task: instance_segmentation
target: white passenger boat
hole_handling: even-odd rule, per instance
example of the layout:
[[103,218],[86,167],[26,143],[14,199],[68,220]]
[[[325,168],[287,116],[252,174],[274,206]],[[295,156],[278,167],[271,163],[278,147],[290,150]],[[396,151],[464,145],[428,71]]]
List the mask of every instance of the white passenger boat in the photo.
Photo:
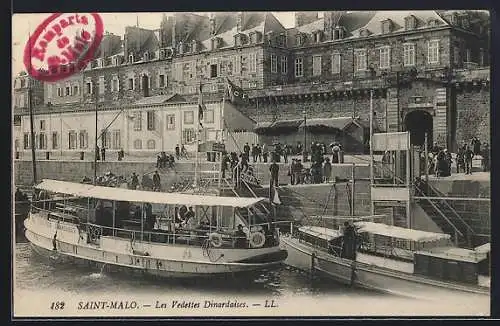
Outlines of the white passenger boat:
[[480,275],[481,271],[487,269],[489,258],[489,245],[484,245],[471,250],[453,247],[449,235],[404,228],[385,224],[358,220],[353,223],[351,235],[346,237],[343,230],[312,226],[303,226],[293,229],[289,235],[281,234],[281,244],[288,254],[285,264],[309,272],[318,272],[339,282],[346,284],[408,297],[444,299],[454,295],[467,293],[485,299],[490,293],[489,276]]
[[259,270],[280,264],[286,259],[287,252],[279,247],[279,232],[257,206],[267,198],[246,198],[153,192],[98,186],[45,179],[35,187],[37,194],[28,217],[24,222],[26,237],[36,252],[46,255],[56,262],[75,261],[92,262],[104,265],[138,271],[151,275],[181,277],[220,275]]

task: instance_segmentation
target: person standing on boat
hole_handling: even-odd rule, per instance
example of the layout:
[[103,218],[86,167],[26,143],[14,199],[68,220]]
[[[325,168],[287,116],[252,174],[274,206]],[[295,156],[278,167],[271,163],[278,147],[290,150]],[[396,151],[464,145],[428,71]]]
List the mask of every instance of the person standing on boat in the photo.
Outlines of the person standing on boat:
[[235,247],[238,248],[246,248],[247,246],[246,240],[246,235],[244,231],[243,232],[243,228],[242,224],[239,224],[235,233]]
[[161,187],[161,180],[157,170],[156,170],[153,176],[153,191],[160,191]]
[[279,170],[279,166],[276,162],[276,160],[273,160],[273,161],[269,168],[271,178],[270,183],[270,188],[274,186],[274,187],[278,187],[279,183],[278,184]]
[[183,224],[185,225],[188,224],[191,219],[195,217],[195,213],[193,209],[193,207],[189,207],[188,211],[185,213],[184,220]]
[[344,224],[343,240],[341,257],[353,260],[357,259],[356,258],[356,253],[357,245],[356,232],[354,226],[350,225],[347,221]]
[[137,190],[138,183],[139,185],[138,176],[134,173],[136,172],[133,172],[131,178],[131,189],[135,190],[136,188]]

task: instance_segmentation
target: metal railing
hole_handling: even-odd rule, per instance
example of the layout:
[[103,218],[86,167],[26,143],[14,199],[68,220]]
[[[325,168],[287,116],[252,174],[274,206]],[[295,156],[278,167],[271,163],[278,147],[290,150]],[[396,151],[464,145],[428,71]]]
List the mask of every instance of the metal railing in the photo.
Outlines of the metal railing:
[[[190,229],[185,228],[176,230],[176,232],[156,230],[152,231],[142,231],[113,227],[109,227],[91,223],[82,223],[78,226],[88,232],[89,236],[89,241],[99,245],[102,237],[111,236],[130,240],[132,248],[135,242],[148,243],[182,244],[190,246],[207,246],[207,239],[211,247],[226,249],[230,248],[251,249],[257,248],[252,246],[250,240],[246,237],[235,236],[230,228],[218,228],[212,227],[208,229],[198,229],[194,228]],[[272,234],[264,233],[265,241],[263,245],[258,248],[269,247],[276,245],[278,241],[276,232]],[[250,229],[261,226],[261,230],[255,232],[265,231],[264,227],[269,224],[276,224],[274,223],[263,223],[261,224],[251,225]],[[214,233],[220,235],[220,244],[218,245],[213,243],[212,236]]]

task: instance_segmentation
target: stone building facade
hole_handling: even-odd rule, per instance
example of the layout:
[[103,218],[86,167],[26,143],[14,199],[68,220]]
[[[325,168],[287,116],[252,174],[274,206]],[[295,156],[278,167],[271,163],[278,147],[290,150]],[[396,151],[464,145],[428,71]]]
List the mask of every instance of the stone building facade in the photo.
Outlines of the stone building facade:
[[[352,12],[334,11],[318,16],[318,12],[296,12],[294,28],[285,28],[271,13],[253,12],[221,12],[204,16],[187,13],[178,13],[164,18],[157,31],[127,26],[124,36],[105,34],[95,59],[86,69],[64,81],[43,85],[44,95],[36,111],[72,111],[75,107],[91,105],[97,98],[102,108],[119,108],[149,98],[174,97],[187,103],[196,103],[200,86],[207,101],[221,101],[226,77],[246,91],[251,101],[238,109],[259,123],[281,119],[356,117],[368,120],[371,89],[377,125],[381,131],[411,130],[415,144],[422,144],[422,134],[427,132],[430,139],[454,150],[458,144],[478,135],[483,142],[489,142],[489,30],[489,13],[476,11],[376,11]],[[476,121],[473,129],[468,128],[470,118]],[[25,114],[22,110],[14,116]]]

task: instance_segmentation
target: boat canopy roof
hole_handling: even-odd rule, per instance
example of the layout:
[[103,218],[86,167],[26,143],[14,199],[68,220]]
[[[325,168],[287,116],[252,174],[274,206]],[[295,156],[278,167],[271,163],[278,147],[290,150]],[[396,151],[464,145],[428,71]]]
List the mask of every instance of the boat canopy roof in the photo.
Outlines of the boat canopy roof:
[[343,234],[339,231],[334,229],[322,227],[312,226],[303,226],[298,229],[298,231],[308,235],[328,241],[339,237]]
[[370,222],[361,221],[359,222],[354,222],[354,225],[360,228],[357,232],[365,232],[389,237],[408,240],[419,242],[426,242],[437,241],[443,239],[449,239],[452,237],[450,235],[442,233],[437,233],[418,230],[388,225],[386,224]]
[[34,188],[44,190],[51,192],[71,195],[81,197],[86,197],[116,201],[138,202],[156,204],[182,204],[190,206],[215,206],[238,207],[248,207],[268,199],[261,197],[257,198],[212,196],[157,192],[108,187],[54,180],[49,179],[45,179]]
[[489,253],[491,250],[491,243],[489,242],[475,248],[474,247],[474,251],[478,252],[479,253]]

